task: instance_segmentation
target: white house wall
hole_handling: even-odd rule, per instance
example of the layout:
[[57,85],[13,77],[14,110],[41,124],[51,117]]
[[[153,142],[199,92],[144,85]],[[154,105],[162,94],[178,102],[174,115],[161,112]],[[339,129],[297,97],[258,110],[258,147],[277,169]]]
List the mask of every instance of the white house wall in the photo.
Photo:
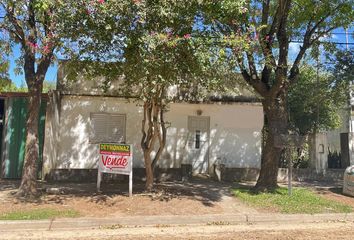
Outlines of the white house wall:
[[339,111],[341,123],[340,127],[336,129],[332,130],[326,132],[327,136],[328,147],[329,151],[334,152],[340,153],[341,151],[340,134],[343,133],[348,133],[349,131],[349,117],[350,117],[347,109],[340,109]]
[[[186,161],[186,150],[188,116],[197,116],[197,110],[201,110],[202,116],[210,116],[210,129],[209,168],[217,161],[224,164],[228,167],[236,167],[243,168],[260,166],[261,129],[263,122],[262,108],[258,105],[244,104],[195,104],[177,103],[170,105],[169,111],[166,115],[166,119],[170,124],[167,134],[167,143],[159,165],[163,168],[179,168],[180,164]],[[84,169],[97,167],[98,155],[98,146],[89,142],[90,131],[91,133],[90,112],[100,112],[126,114],[126,143],[133,144],[134,148],[134,167],[144,167],[142,152],[140,148],[142,109],[134,102],[128,102],[123,99],[104,97],[80,96],[62,96],[60,105],[59,136],[56,142],[56,160],[50,154],[50,146],[45,144],[45,159],[48,169],[67,168],[77,168]]]
[[188,134],[187,125],[188,116],[196,116],[198,110],[201,110],[203,116],[210,116],[210,130],[209,167],[211,167],[217,160],[229,167],[238,167],[243,168],[260,166],[260,149],[261,139],[260,135],[263,122],[263,115],[261,106],[242,104],[185,104],[171,104],[170,110],[167,114],[167,118],[171,125],[168,130],[168,136],[166,150],[163,156],[164,159],[176,159],[176,161],[166,161],[162,167],[178,167],[182,163],[189,163],[184,160],[187,154],[185,148]]

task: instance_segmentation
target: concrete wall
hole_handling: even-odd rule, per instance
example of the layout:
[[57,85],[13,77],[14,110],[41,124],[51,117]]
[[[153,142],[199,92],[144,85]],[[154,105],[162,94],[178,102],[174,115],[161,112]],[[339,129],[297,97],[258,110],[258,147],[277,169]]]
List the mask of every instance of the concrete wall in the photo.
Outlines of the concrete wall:
[[311,158],[310,163],[310,168],[315,169],[317,173],[318,172],[321,172],[325,171],[328,167],[328,148],[329,150],[328,138],[327,133],[318,133],[315,135],[311,135],[309,136],[310,140],[310,154]]
[[[170,105],[169,111],[166,115],[166,119],[170,124],[167,134],[167,143],[159,164],[160,168],[180,168],[181,163],[185,160],[188,135],[187,125],[189,116],[197,116],[197,110],[202,111],[202,116],[210,116],[210,131],[209,166],[211,172],[213,165],[216,161],[224,164],[230,168],[260,168],[261,129],[263,124],[262,106],[253,104],[195,104],[177,103]],[[43,176],[53,169],[89,169],[97,167],[98,155],[98,145],[89,143],[89,137],[92,130],[90,119],[90,112],[102,112],[126,114],[126,142],[134,145],[134,161],[133,165],[135,168],[144,167],[142,153],[140,148],[142,109],[134,102],[128,102],[123,99],[101,97],[64,95],[60,97],[60,101],[52,100],[53,105],[47,113],[46,136],[44,151],[44,163],[45,167]]]
[[341,133],[345,133],[349,132],[349,127],[350,129],[349,122],[349,113],[347,109],[340,109],[339,111],[338,109],[340,116],[341,124],[339,127],[339,128],[332,130],[326,132],[327,136],[328,147],[329,149],[332,153],[336,151],[337,153],[341,152],[340,135]]

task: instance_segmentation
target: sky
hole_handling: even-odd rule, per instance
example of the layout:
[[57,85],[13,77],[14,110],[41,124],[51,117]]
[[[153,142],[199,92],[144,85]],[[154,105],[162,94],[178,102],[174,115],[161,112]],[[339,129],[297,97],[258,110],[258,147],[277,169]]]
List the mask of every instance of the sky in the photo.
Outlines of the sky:
[[[13,53],[10,57],[10,78],[18,87],[23,86],[25,86],[25,81],[23,73],[19,75],[15,74],[14,70],[16,66],[15,60],[20,56],[20,50],[19,45],[15,45],[13,49]],[[331,41],[336,42],[344,43],[346,42],[346,38],[345,31],[344,29],[336,29],[328,39]],[[49,68],[45,78],[45,80],[52,82],[56,82],[57,78],[57,64],[54,64]],[[290,59],[292,55],[293,56],[299,51],[300,43],[290,43],[289,50]],[[349,33],[349,43],[354,44],[354,40],[353,36],[354,28],[352,28],[348,31]],[[343,49],[346,45],[340,45]]]

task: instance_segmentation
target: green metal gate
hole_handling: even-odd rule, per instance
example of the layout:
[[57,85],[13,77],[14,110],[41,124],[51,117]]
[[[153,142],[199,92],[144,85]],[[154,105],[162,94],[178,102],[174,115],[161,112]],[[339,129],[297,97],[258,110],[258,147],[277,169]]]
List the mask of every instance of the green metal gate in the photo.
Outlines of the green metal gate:
[[[6,120],[6,124],[4,127],[5,132],[3,141],[5,141],[4,145],[3,154],[4,167],[3,172],[3,178],[13,178],[11,179],[21,178],[24,159],[25,150],[26,134],[26,122],[28,107],[28,98],[24,97],[11,97],[7,99],[6,110]],[[39,148],[38,171],[38,177],[40,177],[42,166],[42,158],[44,138],[45,117],[46,111],[46,105],[47,103],[45,99],[43,99],[40,107],[39,126]]]

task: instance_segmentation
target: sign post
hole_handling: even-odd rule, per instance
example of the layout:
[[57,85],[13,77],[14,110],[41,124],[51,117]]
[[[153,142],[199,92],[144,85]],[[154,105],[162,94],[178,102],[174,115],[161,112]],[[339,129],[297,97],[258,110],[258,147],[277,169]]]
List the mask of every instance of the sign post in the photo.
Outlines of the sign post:
[[132,197],[132,182],[133,177],[132,166],[133,156],[132,149],[132,145],[124,144],[103,143],[99,145],[99,152],[100,156],[98,169],[97,182],[97,191],[100,191],[100,187],[102,178],[102,173],[118,174],[129,175],[129,196]]
[[294,134],[281,134],[275,137],[275,146],[281,148],[286,149],[287,156],[286,156],[288,160],[288,195],[291,196],[292,194],[292,182],[293,168],[291,158],[291,148],[296,147],[301,147],[304,141],[304,136],[302,136]]

